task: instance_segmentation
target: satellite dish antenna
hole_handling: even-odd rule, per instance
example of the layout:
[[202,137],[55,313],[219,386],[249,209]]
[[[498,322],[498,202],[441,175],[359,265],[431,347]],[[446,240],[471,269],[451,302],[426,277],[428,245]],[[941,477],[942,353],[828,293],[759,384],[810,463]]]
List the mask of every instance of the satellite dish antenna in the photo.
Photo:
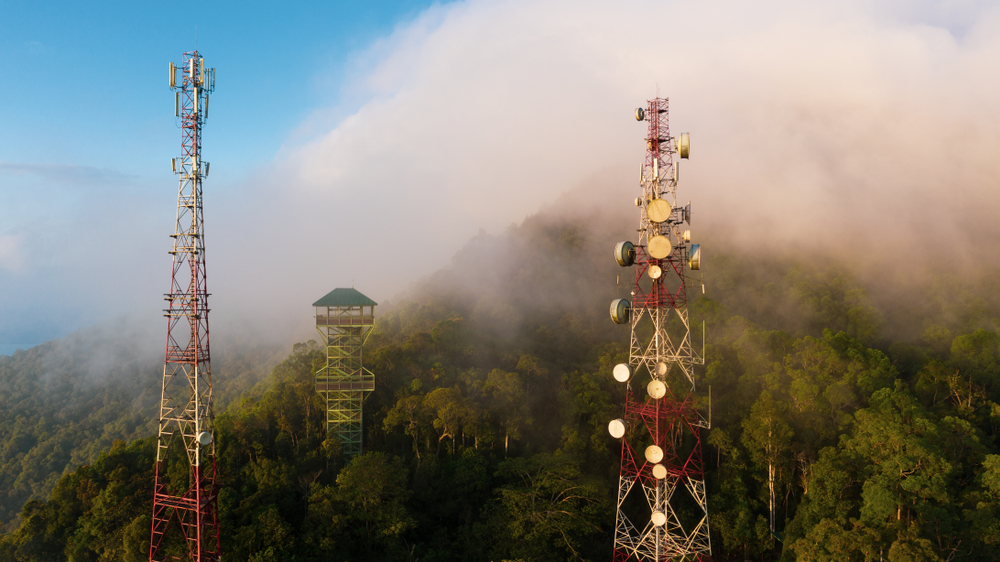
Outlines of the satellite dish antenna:
[[628,381],[631,375],[631,370],[628,364],[620,363],[615,366],[613,370],[613,376],[616,381],[624,383]]
[[659,198],[651,201],[647,207],[647,216],[651,222],[660,223],[667,221],[670,217],[673,209],[669,203],[663,199]]
[[659,361],[656,366],[656,373],[660,376],[665,376],[669,369],[668,364],[663,361]]
[[212,443],[213,439],[211,432],[204,431],[197,434],[197,439],[198,443],[203,446],[206,446]]
[[659,527],[663,526],[666,522],[666,517],[663,512],[659,511],[654,511],[651,516],[651,521],[654,526]]
[[657,464],[653,466],[652,472],[654,477],[661,480],[667,476],[667,471],[664,465],[660,464]]
[[691,231],[689,230],[685,230],[682,235],[682,237],[685,243],[690,243],[691,239]]
[[646,460],[651,463],[659,463],[663,458],[663,452],[661,448],[655,445],[650,445],[652,446],[647,447],[644,452]]
[[637,121],[643,121],[645,118],[645,110],[642,108],[637,108],[634,113],[635,117]]
[[689,251],[689,258],[688,262],[689,266],[692,270],[700,270],[701,256],[701,250],[699,244],[692,244]]
[[610,435],[614,438],[619,439],[623,437],[625,433],[626,428],[623,420],[619,419],[615,419],[610,422],[608,426],[608,430]]
[[648,275],[653,279],[659,279],[662,275],[662,268],[657,265],[651,265],[648,270]]
[[689,133],[681,133],[678,139],[677,143],[677,147],[680,158],[687,159],[689,158],[690,144]]
[[624,299],[616,299],[611,303],[610,312],[612,320],[617,324],[623,324],[629,322],[630,312],[630,303]]
[[618,243],[615,247],[614,254],[615,260],[620,266],[625,267],[633,265],[636,254],[634,245],[629,241],[624,241]]
[[671,241],[665,235],[656,235],[649,239],[647,247],[649,255],[655,259],[661,259],[665,258],[671,254],[673,249]]
[[647,386],[646,390],[650,397],[657,400],[662,399],[666,392],[666,388],[665,384],[661,381],[657,380],[652,380]]

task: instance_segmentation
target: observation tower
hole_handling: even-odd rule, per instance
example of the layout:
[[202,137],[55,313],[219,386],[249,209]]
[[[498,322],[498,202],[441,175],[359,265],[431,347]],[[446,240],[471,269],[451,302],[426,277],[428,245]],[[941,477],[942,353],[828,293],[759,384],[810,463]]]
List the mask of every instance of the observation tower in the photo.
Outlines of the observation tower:
[[[197,562],[217,562],[220,558],[217,499],[218,494],[210,354],[202,190],[203,179],[209,175],[209,164],[201,159],[202,128],[208,115],[209,94],[214,91],[215,68],[208,69],[200,52],[183,53],[181,65],[169,64],[169,84],[175,95],[174,110],[182,132],[181,156],[171,159],[172,171],[179,176],[178,200],[173,240],[170,290],[165,296],[168,323],[159,417],[151,534],[149,561],[178,560]],[[186,464],[186,470],[178,470],[178,464]]]
[[362,423],[362,406],[365,396],[374,390],[374,374],[364,368],[362,348],[374,325],[374,307],[378,304],[353,288],[337,288],[314,303],[316,327],[322,338],[326,349],[326,365],[316,373],[316,390],[327,402],[327,436],[335,436],[340,443],[342,455],[351,456],[362,453],[363,430]]
[[670,135],[667,99],[656,98],[634,112],[637,120],[647,122],[646,157],[640,171],[641,195],[634,200],[639,210],[638,242],[618,242],[613,253],[619,266],[635,268],[630,299],[615,299],[610,306],[613,322],[631,325],[629,362],[614,366],[613,377],[627,386],[623,417],[609,422],[609,433],[622,443],[614,543],[613,562],[650,561],[708,560],[711,552],[700,430],[709,428],[709,420],[701,416],[695,404],[695,366],[705,363],[693,346],[688,308],[688,287],[701,263],[700,245],[690,243],[691,206],[678,204],[677,193],[679,170],[675,156],[685,160],[689,154],[689,134]]

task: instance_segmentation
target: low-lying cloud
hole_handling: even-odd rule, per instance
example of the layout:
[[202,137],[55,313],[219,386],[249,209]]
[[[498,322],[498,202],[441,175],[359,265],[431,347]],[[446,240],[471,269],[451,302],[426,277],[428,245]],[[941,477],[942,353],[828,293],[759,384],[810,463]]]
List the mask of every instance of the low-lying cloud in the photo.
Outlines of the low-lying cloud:
[[304,275],[295,284],[311,297],[351,281],[383,298],[401,289],[412,277],[435,269],[480,227],[496,233],[598,173],[617,172],[621,180],[606,186],[626,206],[637,190],[637,168],[644,154],[644,126],[631,119],[631,110],[657,94],[670,98],[673,131],[692,131],[692,159],[682,163],[681,197],[694,200],[696,230],[725,231],[732,242],[747,247],[818,249],[877,266],[923,265],[942,258],[959,267],[974,263],[1000,234],[992,218],[1000,207],[997,185],[1000,112],[994,103],[1000,82],[988,71],[1000,62],[1000,16],[993,6],[969,4],[963,12],[934,5],[788,2],[763,6],[738,2],[691,3],[638,1],[618,3],[472,1],[434,8],[361,56],[348,92],[367,92],[372,99],[327,132],[286,149],[272,176],[253,192],[258,202],[272,188],[288,195],[280,215],[289,231],[270,239],[285,246],[282,258]]
[[128,183],[136,178],[115,170],[95,167],[70,164],[0,162],[0,175],[35,176],[47,181],[65,185],[118,185]]
[[20,250],[21,244],[21,236],[13,234],[4,234],[0,233],[0,269],[16,272],[22,268],[23,262],[23,257]]
[[[610,178],[602,204],[629,206],[636,193],[646,127],[631,117],[632,110],[657,94],[670,98],[672,130],[692,133],[692,157],[682,163],[680,197],[693,201],[695,234],[763,251],[818,251],[846,258],[863,269],[906,274],[933,266],[970,268],[996,254],[1000,138],[1000,80],[992,70],[1000,66],[1000,9],[989,3],[815,2],[746,3],[733,0],[707,3],[648,1],[599,2],[479,0],[435,6],[356,57],[339,99],[320,109],[291,136],[274,163],[263,167],[244,187],[212,193],[211,177],[206,184],[207,243],[214,323],[257,321],[262,333],[293,339],[309,332],[312,302],[335,287],[352,285],[381,303],[441,266],[481,228],[496,234],[594,177]],[[135,285],[128,290],[159,295],[159,286]]]

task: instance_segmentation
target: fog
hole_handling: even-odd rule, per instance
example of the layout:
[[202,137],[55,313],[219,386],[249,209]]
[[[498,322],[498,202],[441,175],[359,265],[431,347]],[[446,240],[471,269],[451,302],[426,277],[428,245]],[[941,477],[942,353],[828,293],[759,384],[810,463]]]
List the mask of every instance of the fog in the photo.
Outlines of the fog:
[[[352,286],[384,305],[442,266],[481,229],[494,236],[567,193],[626,208],[636,193],[646,125],[632,119],[632,110],[654,96],[670,97],[671,130],[692,133],[691,160],[682,162],[680,198],[693,201],[693,232],[730,249],[771,254],[793,252],[837,257],[862,276],[889,284],[911,280],[930,270],[973,271],[996,256],[1000,130],[1000,77],[1000,9],[990,3],[816,2],[542,2],[466,1],[432,8],[354,57],[338,98],[317,109],[287,140],[279,154],[234,184],[216,188],[206,180],[205,212],[214,340],[260,338],[290,342],[312,337],[312,302],[334,288]],[[2,304],[6,326],[59,313],[64,322],[45,326],[82,326],[130,313],[155,321],[167,282],[175,187],[165,182],[161,196],[136,196],[132,179],[122,178],[105,190],[117,201],[112,207],[90,200],[59,208],[58,220],[46,224],[49,246],[32,241],[31,232],[0,232],[0,273],[10,289]],[[204,152],[211,161],[213,129],[208,122]],[[599,180],[598,190],[573,191]]]
[[997,80],[985,72],[999,61],[998,11],[970,4],[964,13],[896,6],[778,4],[767,8],[738,2],[697,5],[640,2],[617,5],[566,3],[471,2],[433,9],[360,57],[349,91],[372,98],[328,131],[286,146],[267,179],[250,189],[247,207],[266,206],[286,229],[254,237],[261,245],[217,248],[218,261],[242,255],[246,263],[282,254],[261,280],[275,286],[273,306],[284,311],[349,282],[379,301],[440,266],[479,228],[495,234],[599,173],[624,207],[635,194],[645,127],[631,118],[631,109],[658,93],[670,98],[672,130],[692,132],[692,158],[682,164],[681,197],[694,201],[694,229],[747,250],[820,252],[839,256],[863,271],[905,278],[928,267],[970,268],[996,251],[997,167]]

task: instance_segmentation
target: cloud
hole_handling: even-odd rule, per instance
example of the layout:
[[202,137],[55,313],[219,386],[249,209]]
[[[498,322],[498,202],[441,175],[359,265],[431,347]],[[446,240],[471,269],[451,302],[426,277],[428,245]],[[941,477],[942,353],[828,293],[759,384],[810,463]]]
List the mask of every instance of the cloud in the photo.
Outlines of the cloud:
[[114,170],[87,166],[68,164],[38,163],[22,163],[0,162],[0,175],[33,176],[45,181],[59,184],[88,186],[101,185],[120,185],[135,181],[136,177]]
[[[989,2],[748,2],[475,0],[433,7],[354,57],[339,98],[317,108],[288,139],[274,163],[261,166],[245,184],[218,189],[210,177],[206,182],[205,215],[213,325],[235,322],[294,340],[309,336],[312,302],[333,288],[352,285],[381,303],[449,262],[451,256],[482,228],[495,235],[558,198],[598,177],[604,186],[592,197],[602,205],[629,207],[638,190],[637,169],[644,156],[645,127],[631,117],[633,109],[658,94],[670,98],[672,130],[692,132],[692,157],[682,163],[680,197],[694,204],[693,234],[764,251],[818,251],[846,257],[860,268],[905,276],[918,268],[969,268],[996,257],[999,239],[1000,179],[1000,79],[990,71],[1000,65],[1000,9]],[[85,227],[73,232],[81,241],[95,240],[92,260],[68,278],[83,278],[129,307],[162,289],[149,279],[166,278],[170,202],[166,196],[153,202],[161,211],[113,212],[94,238]],[[75,182],[100,182],[104,171],[70,166],[19,168],[0,163],[0,174],[61,174]]]
[[22,236],[13,234],[4,234],[0,233],[0,269],[15,272],[19,271],[23,266],[23,257],[21,252]]
[[[620,178],[605,187],[624,206],[637,194],[637,168],[644,155],[644,126],[631,119],[632,109],[658,94],[670,98],[673,131],[692,131],[692,159],[683,163],[680,197],[694,201],[695,230],[751,248],[815,250],[842,255],[873,268],[924,266],[939,260],[964,266],[997,249],[1000,163],[1000,109],[995,103],[1000,83],[988,70],[1000,64],[1000,16],[989,3],[966,3],[959,10],[932,3],[752,3],[503,1],[484,0],[437,6],[358,56],[344,98],[369,98],[356,111],[304,143],[299,135],[222,225],[217,259],[267,264],[240,293],[269,294],[272,305],[288,311],[349,282],[384,299],[440,265],[482,227],[496,233],[598,173]],[[224,266],[221,280],[227,292],[238,285]],[[334,107],[317,109],[317,120],[340,111]]]

